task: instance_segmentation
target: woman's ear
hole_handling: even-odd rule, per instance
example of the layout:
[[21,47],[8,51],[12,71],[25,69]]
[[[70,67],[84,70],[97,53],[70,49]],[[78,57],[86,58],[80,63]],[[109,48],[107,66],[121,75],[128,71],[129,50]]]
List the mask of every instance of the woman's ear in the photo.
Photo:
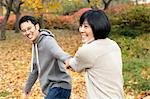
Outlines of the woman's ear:
[[39,24],[36,24],[35,26],[38,31],[40,28]]

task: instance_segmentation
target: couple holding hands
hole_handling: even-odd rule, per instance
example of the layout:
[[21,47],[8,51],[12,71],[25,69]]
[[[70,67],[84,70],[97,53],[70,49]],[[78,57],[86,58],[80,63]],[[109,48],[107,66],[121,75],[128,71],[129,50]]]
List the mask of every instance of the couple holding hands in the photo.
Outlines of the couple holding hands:
[[82,42],[82,46],[78,48],[78,49],[74,56],[71,56],[67,53],[63,51],[56,41],[52,32],[46,29],[40,29],[38,22],[34,17],[30,16],[22,16],[19,22],[19,27],[23,35],[27,37],[32,43],[32,52],[31,71],[27,80],[25,90],[25,97],[28,98],[32,87],[38,78],[39,80],[42,91],[45,95],[45,99],[69,99],[71,94],[72,85],[70,76],[66,70],[66,68],[71,67],[74,71],[79,72],[85,71],[85,77],[87,92],[87,99],[124,99],[123,82],[122,69],[122,65],[121,50],[116,42],[108,38],[109,32],[110,34],[111,26],[109,21],[104,11],[100,10],[88,10],[81,15],[79,22],[80,26],[79,27],[79,31],[81,35]]

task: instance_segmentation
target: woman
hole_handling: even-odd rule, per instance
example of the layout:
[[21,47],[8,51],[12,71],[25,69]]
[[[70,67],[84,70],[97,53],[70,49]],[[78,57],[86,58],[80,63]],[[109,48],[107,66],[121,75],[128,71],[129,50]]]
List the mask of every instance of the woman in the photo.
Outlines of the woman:
[[80,18],[80,23],[79,32],[80,32],[83,44],[78,50],[73,58],[69,59],[67,65],[72,67],[72,69],[78,72],[85,71],[86,76],[87,98],[88,99],[124,99],[123,88],[122,65],[121,51],[117,43],[114,41],[108,38],[108,35],[111,29],[111,27],[108,19],[104,12],[101,10],[90,10],[83,13],[83,14]]

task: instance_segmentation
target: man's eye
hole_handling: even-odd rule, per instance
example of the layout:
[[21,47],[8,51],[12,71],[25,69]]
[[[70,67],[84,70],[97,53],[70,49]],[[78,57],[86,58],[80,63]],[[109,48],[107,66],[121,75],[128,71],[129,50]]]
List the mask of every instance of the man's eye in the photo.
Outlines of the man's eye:
[[21,30],[22,32],[26,32],[26,30]]
[[32,27],[28,27],[27,30],[30,30],[31,28]]

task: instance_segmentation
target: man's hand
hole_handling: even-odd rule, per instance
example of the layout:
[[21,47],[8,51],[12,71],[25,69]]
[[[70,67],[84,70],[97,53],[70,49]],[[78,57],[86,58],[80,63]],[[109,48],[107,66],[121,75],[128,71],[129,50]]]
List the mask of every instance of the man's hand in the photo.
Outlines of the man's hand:
[[24,99],[29,99],[29,95],[30,93],[29,92],[25,92],[25,94]]
[[70,65],[69,63],[71,58],[69,59],[64,62],[65,64],[66,69],[71,69],[69,70],[74,71]]
[[68,59],[64,62],[67,69],[71,67],[70,66],[69,63],[70,59]]

